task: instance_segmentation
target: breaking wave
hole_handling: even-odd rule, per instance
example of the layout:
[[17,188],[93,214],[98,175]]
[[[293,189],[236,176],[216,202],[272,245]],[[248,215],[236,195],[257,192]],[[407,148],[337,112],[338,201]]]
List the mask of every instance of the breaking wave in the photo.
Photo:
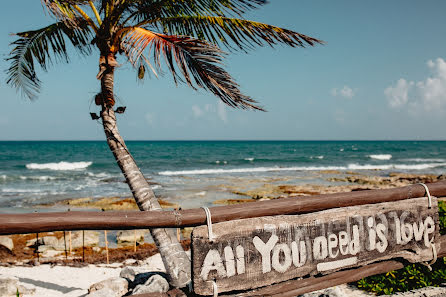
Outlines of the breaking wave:
[[35,163],[26,164],[26,168],[28,169],[35,170],[77,170],[84,169],[92,165],[92,162],[67,162],[61,161],[63,162],[55,163],[45,163],[41,164]]
[[191,170],[169,171],[162,171],[157,174],[166,176],[185,175],[195,175],[218,174],[245,173],[284,171],[308,171],[331,170],[390,170],[394,169],[407,170],[421,170],[439,167],[446,166],[446,163],[430,163],[428,164],[399,164],[377,165],[363,164],[365,165],[355,164],[350,164],[347,166],[306,166],[284,167],[264,167],[244,168],[222,169],[201,169]]
[[381,160],[389,160],[393,157],[392,156],[391,154],[373,154],[368,156],[372,159]]

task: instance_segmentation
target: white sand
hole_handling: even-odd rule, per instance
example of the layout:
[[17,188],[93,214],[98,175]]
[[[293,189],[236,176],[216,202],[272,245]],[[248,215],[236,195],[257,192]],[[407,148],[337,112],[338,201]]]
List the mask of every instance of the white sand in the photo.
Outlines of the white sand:
[[19,278],[20,283],[25,284],[33,284],[36,288],[36,293],[30,296],[54,297],[67,296],[71,297],[78,296],[83,296],[88,293],[88,289],[92,284],[111,277],[118,277],[122,268],[102,267],[91,265],[82,268],[63,266],[40,265],[33,267],[4,267],[0,268],[0,274]]
[[[37,289],[34,295],[23,295],[23,297],[78,297],[88,295],[88,288],[93,284],[111,277],[118,277],[122,268],[122,263],[116,263],[108,265],[91,265],[79,268],[59,265],[52,267],[48,264],[31,267],[15,266],[17,267],[0,267],[0,275],[13,276],[19,278],[20,283],[26,285],[31,284]],[[160,255],[158,254],[149,258],[143,262],[141,262],[142,266],[134,267],[136,272],[164,271],[164,267]]]

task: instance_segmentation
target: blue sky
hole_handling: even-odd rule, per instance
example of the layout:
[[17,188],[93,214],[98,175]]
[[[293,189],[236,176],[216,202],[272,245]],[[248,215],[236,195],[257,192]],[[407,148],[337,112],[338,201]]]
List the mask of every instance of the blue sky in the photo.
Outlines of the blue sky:
[[[144,84],[138,83],[130,65],[122,60],[116,75],[116,93],[119,97],[118,104],[127,106],[127,112],[118,118],[121,133],[125,139],[147,140],[276,139],[297,140],[380,139],[387,140],[410,139],[446,139],[444,130],[446,119],[446,0],[417,1],[413,0],[373,1],[271,0],[270,4],[248,14],[246,18],[283,27],[324,40],[326,45],[302,49],[282,46],[258,48],[249,54],[231,53],[226,60],[226,68],[237,80],[243,92],[256,99],[268,112],[233,110],[222,105],[217,98],[203,90],[197,92],[185,86],[176,87],[169,76],[147,79]],[[99,83],[96,79],[98,54],[85,58],[72,51],[71,64],[56,64],[47,73],[37,70],[44,85],[38,100],[31,102],[17,94],[6,82],[5,70],[10,66],[4,59],[0,59],[0,88],[2,103],[0,110],[0,140],[103,140],[104,136],[101,125],[89,119],[89,113],[99,110],[91,101],[99,89]],[[52,21],[51,17],[44,13],[39,0],[17,0],[2,4],[0,12],[0,54],[5,59],[11,49],[8,44],[15,39],[8,34],[41,27]]]

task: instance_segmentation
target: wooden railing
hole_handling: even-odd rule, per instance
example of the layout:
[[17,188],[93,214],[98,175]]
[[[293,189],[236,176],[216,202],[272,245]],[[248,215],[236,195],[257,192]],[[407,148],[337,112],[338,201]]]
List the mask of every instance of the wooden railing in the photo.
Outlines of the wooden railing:
[[[199,208],[176,211],[121,211],[99,212],[72,211],[68,212],[33,213],[13,214],[0,214],[0,235],[32,233],[51,231],[76,230],[109,230],[142,229],[164,227],[172,228],[185,227],[191,227],[206,224],[206,216],[204,210]],[[353,192],[308,196],[296,198],[287,198],[265,201],[261,201],[247,205],[235,205],[211,207],[212,219],[214,223],[241,219],[267,216],[301,214],[336,208],[396,201],[425,196],[426,192],[424,186],[416,184],[404,187],[391,189],[358,191]],[[438,197],[446,196],[446,181],[428,184],[431,195]]]
[[[0,235],[44,232],[49,231],[78,230],[104,230],[143,229],[159,227],[167,227],[174,228],[198,226],[206,224],[206,215],[204,209],[190,209],[177,211],[148,211],[144,212],[132,211],[106,212],[82,212],[78,211],[43,213],[9,214],[0,214]],[[337,208],[398,201],[426,196],[426,189],[421,185],[413,185],[394,189],[358,191],[354,192],[281,199],[259,202],[246,205],[236,205],[216,207],[211,208],[212,218],[213,223],[266,216],[303,214]],[[313,276],[296,280],[291,280],[236,294],[226,293],[221,296],[293,296],[344,283],[355,281],[368,276],[403,268],[404,262],[393,260],[387,260],[381,262],[370,264],[357,268],[348,269],[321,276]],[[431,195],[438,197],[446,197],[446,180],[427,185]],[[438,252],[438,257],[446,256],[446,236],[440,236],[441,248]],[[175,296],[173,290],[169,295],[160,293],[139,295],[142,296]],[[177,296],[181,296],[181,292],[177,290]]]

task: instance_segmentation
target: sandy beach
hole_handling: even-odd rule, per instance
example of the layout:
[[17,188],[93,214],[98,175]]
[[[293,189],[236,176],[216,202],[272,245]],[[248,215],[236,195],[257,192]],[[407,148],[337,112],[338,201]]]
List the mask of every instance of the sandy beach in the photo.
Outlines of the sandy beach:
[[[43,249],[37,262],[36,255],[29,246],[35,235],[18,235],[10,236],[16,248],[11,251],[0,250],[3,265],[0,269],[0,276],[5,277],[16,277],[20,283],[25,289],[30,287],[34,294],[25,294],[20,296],[46,296],[50,297],[67,296],[85,296],[88,292],[89,287],[93,284],[112,277],[118,277],[122,268],[129,265],[140,272],[165,271],[160,256],[156,252],[156,248],[146,235],[146,242],[138,243],[138,252],[134,254],[132,246],[116,246],[109,250],[111,264],[106,264],[105,251],[102,241],[98,241],[91,246],[85,247],[86,262],[81,262],[82,249],[76,248],[66,261],[61,241],[64,237],[62,232],[40,234],[41,238],[55,237],[59,240],[58,247]],[[299,197],[330,193],[399,187],[420,182],[428,183],[445,179],[445,175],[414,175],[403,173],[392,173],[387,176],[369,176],[353,172],[323,171],[318,173],[331,183],[325,185],[308,183],[303,185],[279,184],[270,184],[266,183],[249,189],[232,187],[230,191],[240,197],[239,199],[216,200],[213,205],[222,205],[246,203],[246,207],[258,200],[280,199],[286,197],[293,197],[298,200]],[[96,199],[90,198],[81,198],[59,201],[52,204],[44,204],[35,206],[39,209],[69,205],[75,209],[122,210],[136,209],[134,202],[130,198],[105,197]],[[181,237],[185,239],[190,235],[190,227],[182,230]],[[163,207],[169,208],[178,207],[164,202]],[[260,185],[259,180],[253,180],[251,184]],[[188,248],[189,241],[184,241],[184,246]]]
[[88,265],[77,267],[49,264],[43,264],[35,266],[18,266],[0,267],[0,274],[1,278],[8,277],[17,277],[20,283],[27,288],[35,288],[34,294],[25,294],[20,296],[26,297],[30,296],[37,297],[59,297],[63,296],[74,297],[84,296],[88,294],[88,290],[92,284],[111,278],[119,277],[122,268],[128,265],[139,272],[164,272],[165,270],[159,253],[153,256],[148,258],[143,261],[129,260],[120,263]]

